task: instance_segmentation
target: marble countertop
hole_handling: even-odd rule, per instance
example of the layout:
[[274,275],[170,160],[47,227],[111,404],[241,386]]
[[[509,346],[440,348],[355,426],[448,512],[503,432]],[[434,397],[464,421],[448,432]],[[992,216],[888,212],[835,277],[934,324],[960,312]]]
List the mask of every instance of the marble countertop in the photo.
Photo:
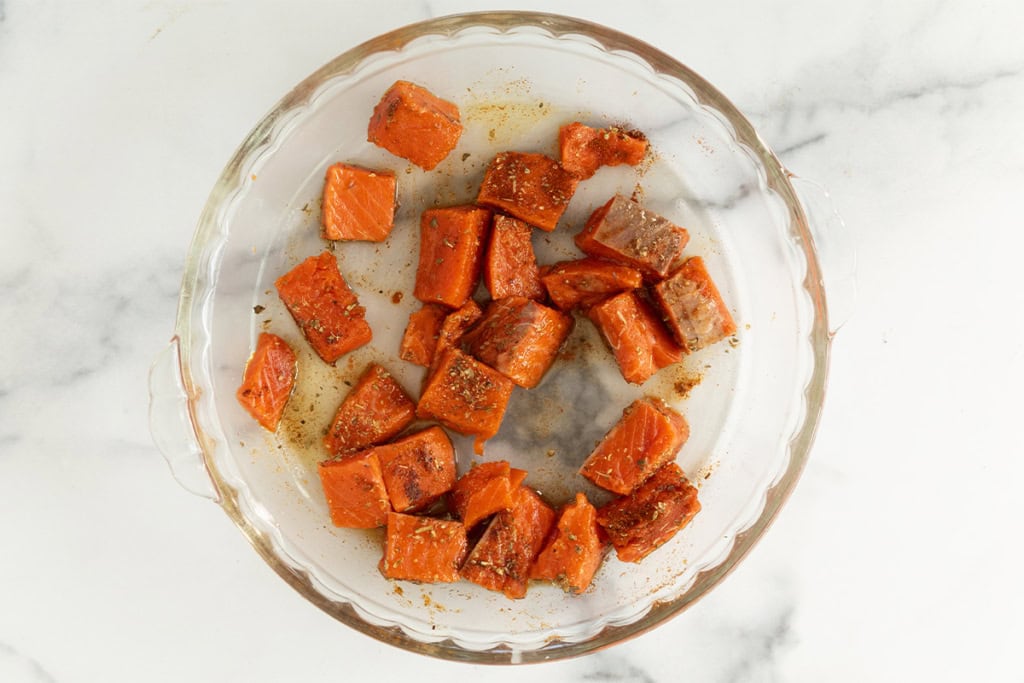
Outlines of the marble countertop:
[[218,507],[186,493],[172,478],[148,433],[146,374],[172,330],[184,255],[209,189],[244,134],[291,86],[338,53],[377,33],[432,16],[500,5],[452,0],[416,2],[41,2],[0,0],[0,315],[13,326],[0,337],[0,682],[369,680],[384,671],[413,680],[560,681],[1024,681],[1018,649],[1024,640],[1020,487],[1024,474],[1020,387],[1024,374],[1021,189],[1024,185],[1024,6],[1015,0],[981,3],[773,0],[757,3],[583,2],[519,5],[587,18],[645,39],[698,71],[732,99],[793,171],[827,186],[858,247],[859,298],[853,315],[836,337],[826,411],[805,476],[770,531],[731,577],[687,613],[655,631],[590,657],[524,669],[475,667],[433,660],[382,645],[339,624],[300,597],[265,565]]

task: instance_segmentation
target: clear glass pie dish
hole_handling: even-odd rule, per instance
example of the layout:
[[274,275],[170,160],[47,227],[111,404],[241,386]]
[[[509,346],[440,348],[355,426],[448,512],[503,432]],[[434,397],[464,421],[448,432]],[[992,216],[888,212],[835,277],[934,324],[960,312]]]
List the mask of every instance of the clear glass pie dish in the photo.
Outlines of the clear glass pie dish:
[[[187,489],[216,501],[278,574],[311,602],[347,625],[395,646],[443,658],[486,663],[520,663],[580,655],[643,632],[680,613],[723,579],[760,538],[797,482],[810,450],[822,407],[832,334],[839,324],[826,305],[822,260],[827,260],[829,294],[843,303],[852,287],[853,260],[839,221],[820,188],[790,175],[737,109],[710,84],[665,53],[613,30],[564,16],[519,12],[458,15],[418,23],[372,39],[335,59],[295,87],[247,136],[211,192],[188,253],[174,337],[151,371],[151,429],[175,476]],[[622,564],[610,554],[586,594],[571,597],[555,586],[536,584],[522,600],[513,601],[469,583],[423,585],[385,580],[377,570],[382,534],[332,527],[316,473],[322,430],[353,380],[370,360],[384,364],[415,396],[423,370],[397,360],[397,345],[411,309],[419,214],[425,206],[471,202],[487,162],[500,150],[556,152],[558,126],[574,120],[639,129],[647,135],[656,154],[640,168],[606,168],[581,185],[557,231],[534,239],[540,263],[576,257],[571,238],[592,210],[617,191],[640,194],[646,206],[690,230],[688,253],[704,257],[740,327],[734,340],[694,354],[638,387],[625,384],[592,327],[580,321],[562,359],[536,390],[516,392],[499,435],[488,442],[484,457],[473,457],[471,441],[455,438],[461,472],[473,462],[505,458],[531,473],[527,482],[557,505],[582,488],[598,500],[602,496],[575,473],[583,459],[632,399],[644,393],[663,397],[684,414],[693,430],[676,461],[700,487],[701,512],[686,529],[640,564]],[[319,200],[325,168],[338,160],[396,171],[400,204],[388,242],[338,244],[335,251],[341,270],[367,309],[375,340],[331,367],[315,358],[274,293],[273,280],[299,261],[328,247],[319,237]],[[428,174],[366,142],[366,123],[379,96],[398,79],[415,81],[459,105],[466,131],[452,155]],[[277,434],[267,434],[238,406],[234,395],[256,338],[265,328],[282,336],[299,352],[299,384]]]

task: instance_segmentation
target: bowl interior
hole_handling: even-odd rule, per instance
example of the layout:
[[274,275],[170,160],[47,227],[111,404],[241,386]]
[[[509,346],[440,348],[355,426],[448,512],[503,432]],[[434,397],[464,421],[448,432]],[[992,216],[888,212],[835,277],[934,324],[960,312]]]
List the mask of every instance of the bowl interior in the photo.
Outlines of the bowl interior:
[[[761,518],[767,494],[792,468],[791,440],[807,425],[806,389],[815,371],[815,306],[806,278],[811,250],[792,220],[793,208],[770,186],[765,160],[739,141],[727,113],[699,99],[686,71],[665,75],[642,56],[651,49],[633,40],[634,51],[610,50],[576,22],[569,33],[522,19],[512,27],[476,19],[405,34],[405,39],[357,49],[308,79],[254,131],[214,193],[190,259],[198,281],[178,325],[190,349],[184,372],[195,389],[194,420],[207,439],[206,463],[234,508],[230,510],[271,563],[308,597],[349,623],[410,649],[479,661],[505,661],[575,654],[651,625],[684,604],[697,577],[730,557],[736,536]],[[734,340],[691,355],[638,388],[625,383],[590,323],[580,318],[561,358],[538,389],[516,391],[501,430],[481,457],[473,455],[470,439],[455,438],[461,472],[475,462],[505,458],[530,472],[527,482],[557,506],[582,489],[597,503],[608,498],[575,471],[628,403],[641,394],[660,396],[686,415],[692,432],[677,461],[699,487],[703,510],[685,530],[637,566],[608,556],[587,594],[571,598],[554,586],[533,584],[524,600],[513,601],[469,583],[425,585],[388,581],[377,572],[382,533],[333,528],[315,468],[325,455],[319,442],[335,408],[368,362],[381,362],[417,397],[423,370],[397,359],[398,343],[410,312],[420,305],[411,295],[416,268],[419,214],[425,207],[472,202],[487,162],[500,150],[537,151],[557,156],[557,127],[574,120],[639,129],[649,137],[655,155],[639,168],[606,168],[581,184],[556,232],[533,235],[540,263],[579,257],[571,239],[591,212],[615,192],[636,193],[648,207],[689,229],[688,255],[702,255],[741,328]],[[325,168],[338,160],[397,172],[400,204],[393,233],[384,244],[340,243],[335,247],[340,269],[367,309],[375,340],[330,367],[315,356],[278,300],[272,281],[301,260],[328,247],[319,236],[319,200]],[[465,132],[455,152],[429,174],[366,142],[368,115],[383,92],[397,79],[411,80],[460,105]],[[256,336],[265,329],[283,336],[299,354],[300,382],[276,436],[263,432],[237,404],[233,395]]]

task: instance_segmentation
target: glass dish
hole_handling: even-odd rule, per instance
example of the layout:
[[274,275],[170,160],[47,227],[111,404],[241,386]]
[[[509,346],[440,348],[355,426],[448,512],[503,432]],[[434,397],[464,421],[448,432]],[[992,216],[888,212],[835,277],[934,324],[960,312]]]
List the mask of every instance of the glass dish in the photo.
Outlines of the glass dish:
[[[852,252],[841,244],[841,225],[821,191],[789,174],[734,106],[707,82],[666,54],[612,29],[560,16],[531,13],[481,13],[435,19],[384,34],[341,55],[298,85],[248,135],[211,192],[188,255],[174,337],[151,373],[151,423],[155,439],[182,485],[219,503],[272,568],[308,600],[349,626],[396,646],[442,658],[489,663],[531,662],[584,654],[642,632],[683,611],[719,582],[755,544],[791,491],[807,459],[823,400],[831,335],[816,239],[832,245],[836,290],[845,295],[852,285]],[[333,528],[316,473],[322,430],[350,384],[369,360],[383,362],[410,391],[419,386],[422,370],[396,359],[397,344],[412,309],[419,212],[427,205],[471,202],[488,160],[502,149],[556,153],[558,125],[574,120],[639,129],[649,136],[655,157],[641,168],[609,167],[581,185],[557,231],[534,238],[541,264],[575,256],[571,238],[592,210],[616,191],[641,193],[645,205],[691,230],[687,253],[703,255],[740,327],[735,340],[692,355],[638,387],[625,384],[589,323],[580,321],[568,346],[572,360],[560,361],[535,391],[517,390],[501,431],[475,459],[469,439],[456,439],[461,471],[475,461],[506,458],[530,472],[528,482],[556,505],[580,489],[601,500],[575,469],[632,398],[646,392],[666,398],[686,416],[693,432],[677,460],[699,487],[703,510],[685,530],[639,565],[624,565],[610,554],[587,594],[571,598],[555,586],[534,584],[525,599],[512,601],[471,584],[421,585],[385,580],[377,571],[382,533]],[[324,169],[337,160],[396,170],[400,203],[395,229],[386,244],[337,244],[339,266],[367,309],[375,341],[329,368],[313,356],[275,295],[272,281],[299,261],[326,248],[319,236],[319,200]],[[397,79],[416,81],[460,106],[466,131],[455,152],[428,174],[366,142],[366,123],[377,99]],[[265,433],[240,407],[233,396],[256,337],[265,328],[284,336],[299,353],[301,383],[276,436]]]

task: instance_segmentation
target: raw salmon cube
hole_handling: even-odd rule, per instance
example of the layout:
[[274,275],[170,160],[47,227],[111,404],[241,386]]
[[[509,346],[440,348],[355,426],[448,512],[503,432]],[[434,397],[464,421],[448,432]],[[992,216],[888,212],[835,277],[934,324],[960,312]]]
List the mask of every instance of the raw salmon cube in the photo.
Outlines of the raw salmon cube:
[[503,592],[507,597],[515,599],[525,597],[532,564],[540,551],[555,521],[555,512],[534,491],[522,486],[515,493],[512,508],[495,514],[482,536],[470,553],[461,570],[462,577],[490,590]]
[[374,449],[380,462],[384,481],[393,509],[399,512],[421,510],[450,490],[456,480],[455,451],[445,431],[436,425],[405,437],[392,443],[379,446]]
[[385,539],[384,554],[378,568],[386,578],[415,581],[426,583],[459,581],[459,569],[467,553],[467,542],[465,530],[459,522],[396,513],[392,512],[387,515],[387,531]]
[[445,318],[440,329],[434,355],[427,374],[427,380],[435,372],[445,351],[458,345],[464,333],[478,320],[482,317],[483,313],[474,300],[468,299],[465,304],[458,309],[449,313]]
[[575,191],[578,180],[574,175],[565,170],[554,160],[541,154],[513,152],[503,152],[498,154],[487,168],[477,199],[477,203],[506,213],[545,231],[553,231]]
[[604,529],[620,560],[626,562],[638,562],[670,539],[691,520],[701,508],[697,495],[697,489],[688,481],[680,468],[674,463],[667,463],[630,495],[615,499],[598,510],[597,522]]
[[541,283],[535,255],[531,239],[533,230],[528,224],[512,217],[496,214],[493,220],[491,236],[483,266],[485,284],[493,299],[499,299],[511,296],[519,296],[538,300],[543,299],[545,291]]
[[390,439],[407,427],[415,418],[415,404],[401,386],[387,370],[378,364],[371,364],[363,373],[355,386],[342,401],[324,438],[324,444],[330,454],[334,455],[362,450]]
[[565,591],[577,594],[584,592],[589,586],[603,559],[605,544],[601,538],[601,532],[596,520],[596,510],[583,493],[577,493],[574,501],[563,508],[548,541],[536,559],[531,569],[531,578],[557,582]]
[[261,333],[258,338],[255,350],[245,366],[242,383],[236,393],[237,401],[268,431],[276,431],[286,404],[292,392],[297,372],[296,355],[284,340],[270,333]]
[[360,240],[376,242],[385,241],[393,226],[396,182],[394,172],[367,169],[340,163],[335,163],[327,169],[323,193],[321,222],[323,238],[330,240]]
[[553,265],[541,278],[551,300],[560,310],[567,311],[577,307],[589,307],[617,293],[638,288],[642,285],[642,276],[639,270],[593,258],[586,258],[573,261],[561,262]]
[[685,352],[674,340],[650,306],[633,292],[623,292],[592,306],[587,312],[588,317],[597,327],[613,354],[624,378],[628,382],[641,385],[658,370],[679,361]]
[[417,416],[423,419],[434,419],[457,432],[476,436],[476,453],[482,453],[484,441],[497,433],[514,386],[510,380],[495,370],[454,348],[449,348],[442,354],[437,370],[428,380],[417,408]]
[[577,122],[562,126],[559,132],[559,141],[562,167],[583,179],[591,178],[599,167],[626,164],[634,166],[640,163],[647,151],[647,141],[645,136],[637,130],[627,132],[615,127],[600,129],[593,128]]
[[365,311],[339,272],[336,259],[330,252],[326,251],[317,256],[309,257],[287,273],[276,280],[275,284],[280,297],[315,352],[327,363],[332,363],[345,354],[369,342],[372,338],[372,331],[365,319]]
[[717,288],[707,272],[703,260],[699,257],[692,257],[685,262],[679,271],[653,288],[654,298],[659,305],[669,328],[678,342],[693,352],[732,335],[736,332],[737,327]]
[[528,472],[524,470],[515,468],[510,468],[509,476],[512,489],[513,492],[517,490],[525,481],[528,475]]
[[409,321],[400,344],[399,355],[401,359],[427,368],[431,363],[434,356],[442,324],[449,310],[437,304],[424,304],[420,309],[410,314]]
[[588,255],[604,258],[638,269],[648,278],[655,281],[663,279],[680,267],[683,261],[682,252],[689,239],[688,232],[661,216],[644,208],[638,203],[618,193],[590,216],[584,228],[575,238],[577,246]]
[[522,297],[511,297],[491,302],[482,319],[462,337],[462,344],[475,357],[503,374],[518,385],[528,389],[536,386],[553,363],[562,344],[572,330],[574,319],[569,315]]
[[491,220],[491,212],[483,208],[467,205],[425,210],[421,218],[421,234],[419,260],[414,290],[415,297],[426,303],[440,303],[453,309],[463,305],[477,286],[485,242]]
[[509,509],[512,505],[512,495],[521,482],[517,482],[514,486],[510,477],[511,469],[508,461],[494,461],[476,465],[457,480],[448,495],[449,508],[454,515],[459,518],[468,530],[480,521],[499,511]]
[[391,507],[382,476],[381,465],[372,449],[319,463],[318,470],[332,521],[335,526],[353,528],[373,528],[384,525]]
[[368,141],[429,171],[435,167],[454,149],[462,133],[459,110],[455,104],[438,97],[425,88],[406,81],[397,81],[388,90],[374,109],[368,128]]
[[672,461],[689,436],[689,426],[683,416],[660,401],[649,397],[645,397],[635,401],[625,409],[620,420],[604,437],[581,467],[580,473],[602,488],[621,494],[628,494],[668,461]]

